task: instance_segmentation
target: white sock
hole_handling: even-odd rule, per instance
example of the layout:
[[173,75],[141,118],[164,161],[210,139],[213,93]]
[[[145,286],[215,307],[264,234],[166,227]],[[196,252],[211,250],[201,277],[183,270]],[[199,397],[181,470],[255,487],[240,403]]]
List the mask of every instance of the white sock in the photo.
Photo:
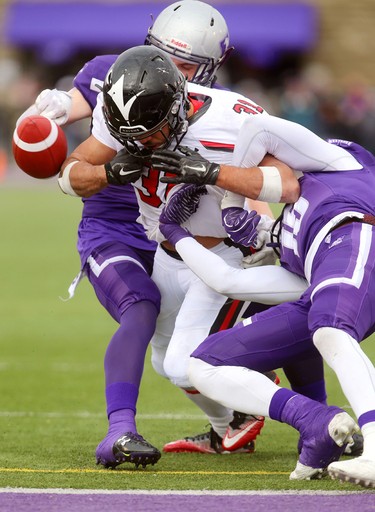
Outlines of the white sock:
[[375,461],[375,422],[371,422],[364,425],[361,430],[364,438],[364,447],[363,454],[364,458],[368,458]]
[[375,368],[369,359],[360,347],[359,343],[347,333],[339,329],[324,327],[316,331],[313,336],[313,342],[326,362],[335,372],[345,395],[349,402],[357,418],[366,412],[375,410]]
[[185,393],[187,397],[205,413],[212,427],[215,431],[220,437],[224,437],[228,426],[230,422],[233,418],[233,411],[208,398],[200,393],[190,393],[186,391]]
[[221,366],[214,366],[195,358],[190,358],[189,373],[190,382],[206,396],[228,408],[248,414],[264,416],[269,416],[269,406],[273,396],[280,388],[264,375],[255,371],[243,367]]

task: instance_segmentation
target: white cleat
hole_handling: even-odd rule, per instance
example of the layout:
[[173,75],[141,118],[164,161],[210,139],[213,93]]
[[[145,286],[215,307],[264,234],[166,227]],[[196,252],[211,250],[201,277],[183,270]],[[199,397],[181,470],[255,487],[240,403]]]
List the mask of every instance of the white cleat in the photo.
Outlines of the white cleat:
[[334,462],[328,466],[328,473],[332,479],[337,479],[343,482],[348,482],[368,488],[375,488],[375,460],[365,458],[363,455],[354,459]]
[[303,464],[297,461],[296,467],[289,477],[290,480],[307,480],[320,479],[327,475],[327,471],[323,468],[314,468]]
[[347,443],[350,444],[354,442],[353,437],[354,434],[359,432],[359,426],[355,422],[345,411],[336,415],[330,422],[328,427],[328,431],[330,436],[338,446],[342,446]]
[[[290,480],[305,480],[320,479],[327,475],[327,467],[331,462],[339,459],[343,452],[346,444],[353,441],[353,434],[357,432],[359,428],[355,422],[345,411],[336,413],[331,419],[328,424],[314,425],[309,436],[305,432],[299,461],[298,461],[294,470],[290,475]],[[301,457],[304,462],[310,463],[311,465],[300,463]]]

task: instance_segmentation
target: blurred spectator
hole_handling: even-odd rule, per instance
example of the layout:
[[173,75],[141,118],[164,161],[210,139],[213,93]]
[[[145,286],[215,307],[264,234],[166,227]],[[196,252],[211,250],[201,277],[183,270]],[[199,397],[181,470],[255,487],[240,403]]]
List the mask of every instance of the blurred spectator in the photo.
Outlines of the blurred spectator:
[[321,131],[318,99],[311,86],[302,75],[289,76],[285,81],[279,100],[279,104],[278,115],[283,118],[301,124],[316,133]]
[[[221,85],[243,94],[260,104],[270,113],[299,123],[309,128],[324,138],[340,138],[352,140],[375,152],[375,87],[367,83],[363,77],[351,74],[341,85],[335,80],[327,67],[319,63],[310,63],[304,66],[294,61],[286,61],[276,69],[257,69],[239,54],[234,54],[219,72],[218,81]],[[96,56],[89,54],[81,55],[62,67],[47,66],[22,54],[0,59],[0,180],[6,163],[4,158],[11,154],[11,141],[16,119],[31,104],[43,88],[54,88],[69,90],[72,86],[72,79],[84,62]],[[70,147],[76,147],[87,135],[89,128],[89,121],[84,121],[65,128]]]

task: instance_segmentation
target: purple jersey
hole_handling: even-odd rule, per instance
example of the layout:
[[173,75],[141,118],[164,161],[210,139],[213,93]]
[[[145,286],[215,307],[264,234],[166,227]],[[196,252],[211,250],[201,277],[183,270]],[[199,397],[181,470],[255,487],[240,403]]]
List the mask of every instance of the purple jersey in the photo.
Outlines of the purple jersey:
[[81,93],[90,105],[92,110],[93,110],[96,104],[97,94],[101,91],[105,77],[109,69],[118,57],[118,55],[104,55],[102,56],[98,56],[86,63],[78,73],[74,79],[73,84]]
[[289,270],[310,279],[312,261],[319,244],[333,227],[349,217],[361,217],[366,213],[374,215],[375,211],[374,193],[375,187],[375,157],[356,143],[335,140],[330,142],[345,148],[363,166],[362,170],[306,173],[300,178],[301,197],[295,204],[286,206],[283,213],[281,228],[281,243],[282,247],[280,260],[282,265]]
[[[148,240],[143,227],[137,220],[139,215],[138,205],[133,186],[129,185],[119,186],[110,185],[100,192],[88,198],[83,198],[83,219],[91,219],[89,230],[84,220],[80,225],[79,232],[78,249],[80,253],[82,264],[84,264],[93,249],[100,245],[109,241],[120,241],[138,249],[155,250],[156,244]],[[73,83],[93,109],[96,104],[96,99],[108,71],[118,55],[104,55],[96,57],[84,65],[75,78]]]
[[[222,331],[209,336],[191,355],[215,366],[241,366],[261,372],[297,364],[304,372],[295,389],[308,396],[324,377],[319,361],[321,357],[313,342],[313,334],[323,328],[339,329],[359,342],[375,332],[375,228],[371,218],[363,218],[365,213],[374,217],[375,156],[357,144],[337,140],[329,142],[343,147],[363,166],[361,170],[305,173],[301,180],[301,196],[298,202],[285,208],[282,219],[282,266],[301,274],[305,273],[312,283],[298,301],[281,304],[255,315],[232,329]],[[350,221],[350,218],[358,218],[360,222]],[[311,372],[311,362],[314,366]]]

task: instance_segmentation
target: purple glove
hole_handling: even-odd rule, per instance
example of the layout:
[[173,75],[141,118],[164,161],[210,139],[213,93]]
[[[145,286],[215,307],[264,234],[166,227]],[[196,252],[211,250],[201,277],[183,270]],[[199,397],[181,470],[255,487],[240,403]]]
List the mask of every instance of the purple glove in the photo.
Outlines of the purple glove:
[[173,193],[162,211],[159,220],[159,229],[169,242],[174,245],[182,238],[192,236],[189,232],[180,226],[180,224],[186,221],[198,208],[201,196],[207,194],[206,186],[197,186],[193,184],[189,184],[181,187],[177,192]]
[[222,223],[229,237],[236,243],[248,247],[255,247],[258,235],[257,226],[261,218],[255,210],[248,212],[248,211],[238,207],[229,207],[222,210]]
[[167,223],[175,223],[180,224],[187,220],[191,215],[197,211],[201,196],[207,194],[207,190],[205,186],[197,186],[193,184],[187,184],[189,185],[184,185],[175,193],[172,192],[165,207],[164,208],[160,217],[160,222]]
[[187,230],[183,228],[178,224],[164,224],[160,223],[159,226],[160,231],[166,239],[168,241],[174,246],[183,238],[192,237],[191,233]]

